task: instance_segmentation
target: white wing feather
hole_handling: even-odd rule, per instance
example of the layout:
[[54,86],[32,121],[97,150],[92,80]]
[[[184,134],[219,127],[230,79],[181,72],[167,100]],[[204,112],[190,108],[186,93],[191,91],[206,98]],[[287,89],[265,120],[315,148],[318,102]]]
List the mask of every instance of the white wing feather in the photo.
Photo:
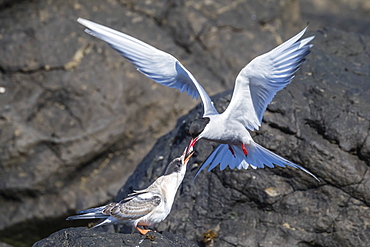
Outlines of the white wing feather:
[[176,58],[169,54],[153,47],[137,39],[125,34],[104,26],[81,18],[76,21],[88,28],[84,31],[106,42],[128,60],[137,67],[138,70],[149,78],[160,84],[180,90],[180,92],[185,92],[193,98],[198,98],[200,95],[204,108],[204,115],[209,115],[218,114],[210,98],[203,88],[194,77]]
[[276,93],[290,83],[294,76],[294,74],[305,60],[305,58],[310,52],[310,48],[314,45],[308,44],[314,37],[314,36],[299,40],[306,31],[307,27],[305,29],[287,41],[269,52],[255,58],[246,66],[241,71],[237,77],[231,101],[224,113],[227,117],[235,119],[243,123],[245,127],[251,130],[258,129],[261,124],[263,115],[267,106],[271,101]]

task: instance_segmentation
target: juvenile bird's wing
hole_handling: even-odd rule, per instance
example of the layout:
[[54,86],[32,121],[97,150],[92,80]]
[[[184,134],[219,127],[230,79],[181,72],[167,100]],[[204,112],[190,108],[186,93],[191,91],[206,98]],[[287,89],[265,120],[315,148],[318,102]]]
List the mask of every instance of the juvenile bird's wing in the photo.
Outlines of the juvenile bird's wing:
[[269,52],[257,57],[242,69],[237,77],[233,94],[230,104],[223,114],[228,118],[235,119],[243,123],[245,127],[251,130],[258,129],[261,124],[263,115],[267,106],[271,101],[276,93],[290,83],[294,76],[294,74],[305,60],[305,57],[310,53],[310,49],[313,45],[308,43],[314,39],[314,36],[300,40],[307,28],[307,27],[290,39]]
[[132,220],[137,219],[146,215],[153,211],[162,201],[162,198],[160,194],[156,192],[143,192],[145,193],[140,193],[133,195],[133,194],[129,197],[107,210],[110,215],[120,220],[125,220],[130,219]]
[[210,98],[203,88],[194,77],[176,58],[171,55],[128,35],[96,23],[80,18],[77,21],[86,27],[85,32],[106,42],[128,60],[135,65],[138,70],[145,75],[156,82],[163,85],[180,90],[180,93],[184,91],[193,98],[198,98],[200,95],[204,108],[204,115],[212,115],[217,113]]

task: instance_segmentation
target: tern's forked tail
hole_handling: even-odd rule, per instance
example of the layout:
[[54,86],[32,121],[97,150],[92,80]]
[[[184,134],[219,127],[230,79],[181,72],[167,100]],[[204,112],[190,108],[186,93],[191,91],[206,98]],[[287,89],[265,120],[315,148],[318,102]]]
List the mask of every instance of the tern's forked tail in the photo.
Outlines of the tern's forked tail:
[[275,165],[282,167],[290,166],[295,168],[299,168],[313,177],[318,181],[320,180],[314,175],[306,169],[276,154],[270,151],[256,143],[253,143],[253,145],[247,145],[248,155],[246,156],[241,148],[241,147],[230,145],[234,152],[235,156],[230,152],[228,144],[222,144],[217,147],[211,154],[199,169],[195,176],[195,177],[205,168],[209,165],[208,170],[209,171],[216,167],[218,165],[220,165],[220,170],[224,170],[228,166],[232,169],[248,169],[249,166],[254,169],[267,167],[274,168],[274,164]]

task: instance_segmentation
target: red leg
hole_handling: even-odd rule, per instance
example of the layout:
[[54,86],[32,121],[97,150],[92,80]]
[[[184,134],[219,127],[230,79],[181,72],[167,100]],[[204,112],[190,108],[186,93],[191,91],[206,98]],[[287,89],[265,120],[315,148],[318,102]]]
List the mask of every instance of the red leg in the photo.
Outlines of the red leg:
[[228,145],[228,147],[233,156],[236,158],[234,151],[230,145]]
[[245,155],[248,156],[248,152],[244,144],[242,144],[242,149]]

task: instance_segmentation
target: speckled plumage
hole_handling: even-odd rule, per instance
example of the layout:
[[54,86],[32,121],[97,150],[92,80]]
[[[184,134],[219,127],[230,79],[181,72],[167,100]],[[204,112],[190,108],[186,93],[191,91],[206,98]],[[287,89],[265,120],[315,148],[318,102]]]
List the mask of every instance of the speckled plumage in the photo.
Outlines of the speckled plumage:
[[173,160],[168,166],[164,175],[161,176],[145,189],[141,190],[136,190],[118,203],[111,203],[101,207],[93,208],[78,212],[82,215],[71,216],[66,219],[68,220],[101,218],[105,220],[94,227],[110,224],[129,224],[135,227],[140,226],[151,226],[164,220],[170,212],[178,188],[183,180],[186,170],[186,166],[188,161],[192,155],[192,153],[185,158],[185,151],[182,156]]

